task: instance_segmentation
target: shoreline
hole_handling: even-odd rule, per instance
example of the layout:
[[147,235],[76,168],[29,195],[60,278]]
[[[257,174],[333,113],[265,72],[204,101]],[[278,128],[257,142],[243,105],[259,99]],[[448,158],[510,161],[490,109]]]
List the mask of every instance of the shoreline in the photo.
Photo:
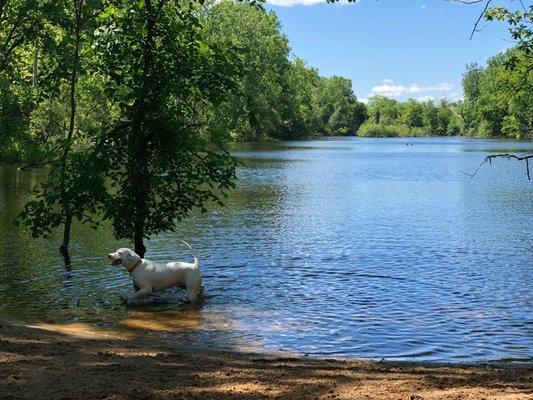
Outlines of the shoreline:
[[[465,139],[480,140],[497,141],[513,143],[533,143],[533,137],[528,136],[520,139],[499,137],[468,136],[454,135],[399,135],[395,136],[375,135],[366,135],[350,134],[348,135],[313,135],[291,138],[293,139],[279,139],[268,137],[252,141],[246,140],[231,140],[226,143],[228,147],[250,144],[265,145],[274,144],[282,142],[306,142],[319,140],[348,138],[369,139],[422,139],[426,138],[451,139]],[[33,168],[39,168],[45,166],[40,160],[36,163],[29,162],[15,161],[4,159],[0,159],[0,166],[14,166],[21,170],[29,170]]]
[[129,335],[109,329],[96,329],[82,324],[60,325],[18,325],[6,322],[0,324],[0,389],[3,399],[129,399],[133,400],[152,399],[322,399],[408,399],[413,400],[436,399],[529,399],[533,393],[533,366],[529,364],[491,364],[467,365],[377,361],[311,357],[240,351],[224,351],[193,347],[180,347],[161,338],[136,332]]
[[533,143],[533,137],[528,136],[518,139],[514,138],[490,136],[489,137],[479,136],[451,135],[398,135],[396,136],[370,135],[348,134],[346,135],[313,135],[305,136],[289,139],[278,139],[269,137],[253,141],[247,140],[232,140],[227,143],[231,145],[246,144],[265,144],[291,141],[302,142],[334,138],[349,138],[372,139],[410,139],[417,138],[421,139],[426,138],[438,138],[443,139],[447,138],[454,139],[464,139],[483,140],[509,142],[522,143]]

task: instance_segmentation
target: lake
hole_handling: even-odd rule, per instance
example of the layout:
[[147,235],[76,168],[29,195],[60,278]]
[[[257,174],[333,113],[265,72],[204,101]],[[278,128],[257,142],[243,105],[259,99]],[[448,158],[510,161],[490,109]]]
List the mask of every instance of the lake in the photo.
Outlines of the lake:
[[43,179],[44,170],[20,171],[10,166],[0,166],[0,320],[61,323],[86,322],[103,327],[123,327],[162,335],[179,345],[196,345],[221,349],[277,350],[312,356],[351,357],[413,361],[465,362],[492,361],[533,361],[532,301],[533,297],[533,184],[525,175],[525,164],[501,159],[483,166],[473,179],[460,172],[473,172],[487,154],[495,152],[533,152],[533,143],[453,138],[412,138],[390,139],[333,138],[313,141],[233,145],[233,153],[245,164],[238,169],[238,187],[229,197],[226,208],[212,208],[208,214],[194,213],[172,233],[151,238],[146,257],[155,261],[191,260],[190,254],[177,238],[191,242],[200,259],[207,296],[201,307],[184,303],[185,292],[179,289],[157,294],[140,306],[127,306],[123,298],[134,290],[125,269],[109,266],[104,256],[118,247],[131,247],[128,243],[116,241],[107,225],[96,231],[75,225],[70,250],[72,267],[67,270],[58,251],[60,234],[53,240],[33,239],[10,224],[20,209],[30,187]]

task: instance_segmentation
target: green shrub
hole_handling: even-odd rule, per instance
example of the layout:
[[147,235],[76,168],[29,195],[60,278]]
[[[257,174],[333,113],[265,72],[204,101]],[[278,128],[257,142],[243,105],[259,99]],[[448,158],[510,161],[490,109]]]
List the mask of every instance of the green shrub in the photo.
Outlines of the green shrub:
[[502,123],[501,131],[506,137],[516,139],[520,139],[522,135],[521,134],[521,127],[518,119],[515,115],[504,116]]
[[421,127],[409,127],[405,125],[399,124],[379,124],[372,122],[367,121],[362,124],[358,132],[358,136],[365,137],[403,137],[424,136],[428,136],[426,129]]

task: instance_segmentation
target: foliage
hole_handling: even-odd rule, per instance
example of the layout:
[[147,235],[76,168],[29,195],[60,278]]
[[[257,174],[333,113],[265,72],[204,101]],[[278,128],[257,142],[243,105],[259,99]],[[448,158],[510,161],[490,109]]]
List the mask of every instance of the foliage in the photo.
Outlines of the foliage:
[[361,126],[357,134],[362,137],[405,137],[428,136],[427,132],[422,128],[410,127],[406,125],[399,124],[380,124],[368,121]]
[[519,48],[514,48],[490,58],[485,68],[473,64],[468,66],[463,78],[463,83],[465,98],[461,110],[465,124],[465,132],[470,135],[495,136],[514,138],[533,137],[533,58]]
[[369,122],[382,125],[389,125],[394,123],[398,119],[399,115],[399,106],[397,101],[383,96],[373,96],[369,101],[367,107],[367,111],[369,119]]
[[442,99],[437,107],[432,101],[420,102],[410,99],[406,102],[402,103],[395,100],[380,96],[373,96],[367,106],[368,120],[362,124],[358,132],[359,136],[383,136],[387,137],[404,136],[459,135],[462,131],[462,120],[457,110],[458,106]]
[[296,58],[290,65],[286,78],[288,88],[287,91],[290,95],[293,116],[290,127],[291,131],[295,132],[295,136],[301,137],[307,134],[321,132],[318,119],[313,104],[315,98],[317,94],[317,89],[322,79],[317,69],[313,68],[307,66],[304,60]]
[[245,139],[256,139],[262,136],[275,136],[283,128],[286,106],[285,76],[291,65],[287,58],[290,49],[287,38],[280,33],[280,22],[275,14],[243,4],[237,4],[230,1],[223,1],[207,8],[203,30],[206,42],[227,49],[236,50],[242,67],[237,82],[236,88],[213,112],[215,121],[222,124],[229,132],[235,132],[237,137]]
[[45,15],[49,15],[55,11],[53,2],[49,1],[33,0],[2,0],[0,3],[0,73],[14,68],[13,60],[20,56],[24,46],[30,44],[38,39],[44,27]]
[[365,118],[364,107],[355,97],[350,80],[336,76],[329,78],[321,77],[316,69],[309,68],[302,59],[296,58],[292,61],[288,59],[290,50],[287,39],[281,32],[281,23],[274,13],[225,0],[215,5],[209,5],[205,12],[204,32],[206,41],[236,52],[242,65],[236,88],[212,113],[215,121],[239,140],[256,140],[267,137],[282,139],[302,137],[311,133],[332,134],[353,134]]
[[[230,49],[221,49],[202,40],[198,2],[113,1],[100,8],[98,2],[74,0],[72,4],[86,8],[61,8],[44,19],[51,35],[50,44],[41,51],[40,57],[46,69],[39,76],[38,86],[32,89],[37,98],[27,115],[18,119],[25,124],[20,130],[36,138],[45,137],[56,146],[46,160],[52,167],[47,180],[37,189],[16,222],[27,224],[34,236],[45,236],[66,221],[62,206],[68,202],[68,211],[75,219],[96,225],[99,221],[96,217],[112,220],[117,238],[135,239],[136,251],[144,255],[143,239],[163,230],[169,230],[194,207],[203,208],[207,201],[221,202],[227,189],[233,187],[235,161],[222,146],[227,136],[208,120],[208,112],[219,104],[230,88],[234,88],[239,65]],[[88,11],[92,11],[82,19],[92,34],[71,18],[69,11]],[[20,87],[28,87],[31,81],[27,80]],[[27,58],[22,60],[27,66],[32,60]],[[72,39],[73,26],[77,33]]]
[[[107,188],[101,172],[109,165],[103,157],[95,157],[95,153],[75,150],[71,152],[70,157],[72,164],[68,175],[64,176],[59,168],[51,168],[47,180],[35,188],[32,198],[26,205],[15,221],[17,225],[26,225],[33,237],[50,237],[54,229],[64,224],[64,214],[59,206],[65,197],[69,199],[69,205],[75,219],[97,228],[100,221],[94,218],[100,210],[102,205],[108,197]],[[61,189],[65,187],[65,192]]]
[[517,43],[517,47],[526,53],[530,53],[533,49],[533,5],[529,5],[529,7],[516,11],[512,11],[504,7],[494,7],[487,10],[484,15],[486,20],[491,21],[496,20],[506,22],[508,25],[511,36]]
[[29,118],[34,102],[34,91],[32,87],[31,70],[27,68],[32,59],[34,43],[38,40],[39,32],[43,29],[42,16],[49,5],[47,1],[27,0],[2,0],[0,4],[0,159],[17,162],[22,159],[31,160],[39,158],[43,151],[38,144],[28,133]]
[[424,123],[423,115],[424,113],[424,106],[419,102],[409,99],[403,106],[401,117],[403,124],[410,128],[417,127],[423,127]]
[[317,119],[317,128],[319,132],[323,132],[332,135],[339,135],[354,134],[365,119],[366,113],[364,106],[358,102],[354,94],[353,94],[351,81],[345,78],[337,76],[329,78],[322,78],[319,82],[311,102],[315,114]]
[[116,237],[135,240],[136,251],[141,255],[145,254],[142,238],[170,229],[193,208],[202,208],[206,200],[221,203],[221,198],[234,184],[234,160],[223,147],[225,135],[213,126],[205,125],[203,111],[218,106],[230,88],[234,87],[238,71],[230,51],[223,51],[215,44],[202,41],[198,10],[195,3],[163,2],[152,5],[149,1],[133,3],[124,0],[115,7],[109,7],[103,16],[94,48],[100,62],[98,68],[110,81],[108,96],[120,107],[120,121],[114,125],[104,150],[114,165],[120,163],[125,167],[107,170],[107,174],[120,188],[103,206],[104,217],[112,220]]

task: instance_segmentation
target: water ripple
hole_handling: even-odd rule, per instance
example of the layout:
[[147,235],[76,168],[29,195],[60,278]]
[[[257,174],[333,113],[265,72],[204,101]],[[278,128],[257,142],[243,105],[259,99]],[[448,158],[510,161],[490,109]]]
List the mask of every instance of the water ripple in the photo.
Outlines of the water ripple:
[[[295,142],[236,147],[236,156],[245,157],[247,165],[238,169],[239,187],[229,198],[227,208],[216,208],[206,215],[194,214],[173,233],[156,236],[148,243],[148,258],[159,261],[190,260],[191,254],[176,238],[190,239],[200,259],[207,293],[206,301],[199,307],[185,303],[182,289],[170,290],[153,296],[137,307],[126,306],[125,299],[133,290],[130,278],[124,270],[106,265],[105,254],[126,244],[113,239],[109,227],[93,231],[76,225],[73,233],[72,270],[65,271],[62,259],[56,255],[56,243],[31,239],[13,228],[9,221],[20,207],[23,193],[43,176],[18,173],[8,167],[0,167],[0,195],[7,206],[0,209],[0,284],[0,317],[58,322],[83,321],[163,332],[178,345],[192,344],[225,349],[264,348],[328,356],[348,356],[410,360],[470,362],[493,360],[526,362],[533,360],[532,276],[533,186],[511,162],[493,163],[471,180],[457,171],[475,169],[488,150],[509,145],[505,142],[455,139],[414,139],[407,150],[400,139],[342,139],[328,141]],[[532,149],[532,144],[515,142],[513,147]]]

